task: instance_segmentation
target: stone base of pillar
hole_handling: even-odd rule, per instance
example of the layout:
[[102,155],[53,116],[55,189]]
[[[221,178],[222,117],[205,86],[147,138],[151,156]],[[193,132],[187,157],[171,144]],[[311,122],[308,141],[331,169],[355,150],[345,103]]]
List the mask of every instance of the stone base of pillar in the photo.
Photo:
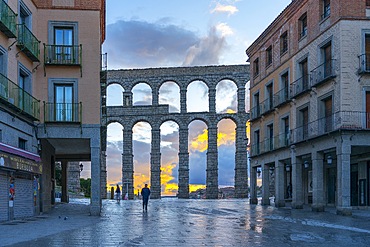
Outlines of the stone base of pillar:
[[270,205],[270,199],[268,198],[266,199],[262,198],[261,205]]
[[180,199],[189,199],[189,194],[188,193],[184,194],[180,194],[180,192],[177,197]]
[[249,202],[251,203],[249,204],[258,204],[258,199],[256,198],[250,198]]
[[279,201],[275,201],[275,207],[285,207],[285,200],[277,200]]
[[324,212],[325,210],[325,209],[324,205],[318,204],[314,205],[313,203],[311,207],[311,208],[313,212]]
[[101,212],[101,210],[100,206],[90,205],[90,215],[93,216],[100,216]]
[[338,205],[337,210],[337,215],[347,216],[351,216],[352,214],[352,208],[350,207],[339,207]]
[[292,203],[292,209],[303,209],[303,204]]

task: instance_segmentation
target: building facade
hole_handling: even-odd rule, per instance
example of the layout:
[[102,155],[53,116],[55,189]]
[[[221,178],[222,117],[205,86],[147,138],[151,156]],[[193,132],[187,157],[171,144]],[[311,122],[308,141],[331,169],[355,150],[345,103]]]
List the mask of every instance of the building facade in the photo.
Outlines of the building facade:
[[350,215],[353,208],[370,207],[370,62],[370,10],[369,1],[361,0],[334,1],[326,0],[293,0],[246,51],[251,65],[251,82],[250,93],[251,113],[251,203],[257,203],[256,186],[256,176],[262,176],[262,204],[269,204],[272,195],[277,207],[285,206],[287,202],[291,202],[292,208],[301,208],[305,205],[310,205],[313,211],[323,211],[328,206],[335,206],[338,214]]
[[55,162],[62,162],[64,178],[63,195],[64,201],[68,200],[66,178],[68,162],[91,161],[93,188],[91,203],[91,214],[99,214],[101,205],[100,182],[100,162],[102,153],[100,140],[101,98],[100,76],[101,68],[101,46],[105,38],[105,0],[0,0],[0,180],[0,221],[9,220],[35,215],[49,210],[55,201]]

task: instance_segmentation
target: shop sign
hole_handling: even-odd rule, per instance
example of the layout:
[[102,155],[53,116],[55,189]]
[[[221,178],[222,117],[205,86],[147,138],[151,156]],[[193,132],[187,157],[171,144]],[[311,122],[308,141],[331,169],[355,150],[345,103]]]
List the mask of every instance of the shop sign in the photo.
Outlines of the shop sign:
[[6,153],[0,151],[0,167],[5,167],[12,168],[12,169],[25,171],[33,173],[42,174],[42,163],[37,162],[17,156]]

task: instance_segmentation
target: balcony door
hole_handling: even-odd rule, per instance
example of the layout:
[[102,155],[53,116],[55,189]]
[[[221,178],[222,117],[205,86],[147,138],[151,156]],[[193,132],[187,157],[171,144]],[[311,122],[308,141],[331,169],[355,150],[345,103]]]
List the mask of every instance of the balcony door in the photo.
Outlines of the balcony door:
[[69,27],[55,27],[54,30],[54,38],[55,54],[55,58],[58,62],[63,64],[67,64],[71,63],[74,56],[73,55],[73,28]]
[[323,79],[324,79],[332,75],[332,48],[331,43],[329,43],[324,47],[323,48],[323,52],[324,58],[323,56],[324,64],[324,72]]
[[328,98],[324,100],[324,124],[325,124],[324,128],[325,132],[329,132],[332,131],[333,127],[333,116],[332,97],[328,97]]
[[64,121],[68,122],[73,120],[73,86],[71,85],[55,85],[55,93],[54,91],[55,99],[55,120],[58,121]]
[[370,91],[366,92],[366,128],[369,129],[370,127]]

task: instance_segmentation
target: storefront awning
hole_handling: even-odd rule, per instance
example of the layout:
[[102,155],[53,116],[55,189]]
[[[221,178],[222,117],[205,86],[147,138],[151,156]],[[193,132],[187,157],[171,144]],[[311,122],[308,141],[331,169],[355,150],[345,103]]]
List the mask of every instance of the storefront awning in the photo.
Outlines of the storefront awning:
[[0,142],[0,151],[4,151],[5,152],[23,157],[29,159],[33,160],[37,162],[41,162],[41,160],[40,156],[30,152],[5,144]]

